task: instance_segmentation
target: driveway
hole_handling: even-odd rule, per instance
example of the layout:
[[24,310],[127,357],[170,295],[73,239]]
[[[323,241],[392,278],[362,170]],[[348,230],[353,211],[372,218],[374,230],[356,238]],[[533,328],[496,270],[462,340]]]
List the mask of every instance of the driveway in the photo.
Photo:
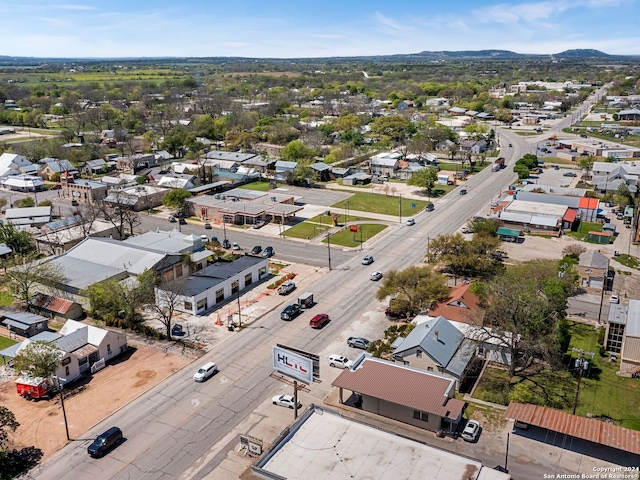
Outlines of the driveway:
[[[80,381],[80,385],[65,394],[65,407],[70,437],[75,440],[81,440],[80,436],[96,424],[129,402],[193,361],[193,358],[172,354],[167,354],[149,346],[131,344],[134,348],[85,382]],[[17,395],[13,378],[0,385],[0,403],[12,411],[20,425],[13,437],[17,448],[34,445],[43,450],[45,459],[67,444],[63,417],[59,399],[35,401],[28,401]]]

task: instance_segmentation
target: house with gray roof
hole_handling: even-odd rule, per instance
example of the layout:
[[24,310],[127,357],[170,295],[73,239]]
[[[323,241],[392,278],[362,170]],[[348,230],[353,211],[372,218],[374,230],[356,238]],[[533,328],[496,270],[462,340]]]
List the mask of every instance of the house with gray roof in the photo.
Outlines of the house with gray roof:
[[39,169],[38,174],[42,177],[51,180],[54,175],[59,175],[65,172],[70,175],[75,176],[79,173],[77,169],[68,159],[45,158],[41,160],[44,165]]
[[393,360],[399,362],[431,372],[439,372],[455,378],[459,383],[463,378],[465,370],[475,355],[476,349],[476,343],[468,338],[449,321],[440,315],[435,318],[431,317],[416,326],[393,350]]
[[[235,297],[256,284],[269,277],[268,268],[268,258],[246,255],[231,262],[218,261],[192,274],[181,281],[179,300],[175,308],[179,311],[195,315],[205,315],[230,299]],[[156,303],[162,305],[168,295],[159,287],[156,291]]]
[[46,206],[42,207],[10,208],[6,210],[5,215],[6,221],[18,226],[36,226],[45,224],[51,221],[51,206]]
[[298,164],[297,162],[278,160],[275,164],[275,175],[284,178],[290,173],[291,173],[297,168]]
[[587,293],[601,295],[605,285],[610,262],[608,258],[597,250],[590,250],[580,254],[578,264],[576,268],[579,278],[580,286],[585,289]]
[[111,169],[110,165],[103,159],[94,159],[86,162],[82,170],[86,173],[93,175],[97,175],[103,173],[107,170],[107,171]]
[[629,172],[627,168],[623,165],[618,165],[606,174],[594,176],[592,183],[595,190],[600,193],[614,193],[618,191],[619,187],[623,184],[627,186],[632,194],[636,195],[638,191],[638,184],[639,174],[634,172],[638,169],[629,169],[633,172]]
[[[85,373],[94,372],[92,368],[95,363],[99,361],[106,362],[113,359],[128,349],[126,334],[104,329],[72,320],[67,320],[58,333],[50,332],[42,332],[22,342],[0,352],[3,356],[14,358],[33,341],[49,341],[59,350],[60,363],[54,376],[58,377],[62,385],[72,382]],[[20,383],[20,378],[15,382]]]
[[371,157],[369,162],[370,166],[370,173],[375,174],[393,176],[398,169],[399,165],[399,161],[403,154],[396,152],[383,152]]
[[13,332],[23,337],[32,337],[41,332],[48,330],[47,318],[39,315],[27,312],[22,312],[0,311],[0,324],[4,325],[8,328],[9,332]]

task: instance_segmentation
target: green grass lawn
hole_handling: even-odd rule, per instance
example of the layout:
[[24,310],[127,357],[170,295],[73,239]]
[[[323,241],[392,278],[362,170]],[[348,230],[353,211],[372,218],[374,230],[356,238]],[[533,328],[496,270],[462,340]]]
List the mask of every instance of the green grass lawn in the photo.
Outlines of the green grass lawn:
[[13,340],[6,337],[0,336],[0,350],[2,350],[11,346],[12,345],[19,343]]
[[[569,350],[573,347],[596,353],[592,361],[591,369],[587,377],[583,377],[581,386],[576,414],[584,416],[588,413],[598,416],[605,416],[613,419],[618,426],[640,430],[640,410],[637,402],[640,397],[640,382],[635,379],[621,377],[615,374],[619,368],[619,362],[610,362],[608,356],[602,357],[598,354],[598,332],[591,326],[576,323],[572,328],[572,337]],[[566,410],[571,411],[569,406]]]
[[321,225],[308,222],[302,222],[290,228],[284,232],[284,236],[305,239],[311,239],[329,229],[329,225]]
[[633,268],[637,268],[640,264],[640,262],[638,258],[627,254],[621,254],[617,257],[613,256],[613,260],[614,260],[628,267]]
[[[366,212],[398,216],[400,207],[400,197],[396,196],[391,196],[369,193],[362,193],[358,192],[346,199],[330,206],[333,209],[338,209],[344,211],[348,203],[349,209],[353,211]],[[404,198],[401,202],[402,206],[402,216],[407,217],[411,216],[420,211],[427,205],[427,201],[408,199]]]
[[[610,362],[608,356],[599,356],[598,331],[592,326],[576,323],[570,326],[571,339],[565,360],[565,368],[573,364],[578,355],[571,352],[573,348],[595,353],[595,358],[588,357],[590,366],[587,374],[582,378],[576,411],[576,415],[583,416],[591,415],[613,419],[616,425],[640,431],[640,410],[637,405],[640,397],[640,384],[638,380],[618,376],[619,362]],[[474,397],[483,400],[506,405],[509,401],[509,396],[517,382],[515,378],[510,385],[507,370],[488,368],[476,388]],[[567,369],[552,375],[542,373],[530,378],[539,384],[552,396],[567,399],[561,403],[563,411],[571,413],[578,379]],[[524,381],[523,385],[533,385],[532,382]]]
[[589,222],[580,222],[579,227],[578,225],[577,231],[573,231],[565,232],[569,235],[579,240],[585,241],[589,231],[602,232],[602,224]]
[[373,219],[365,217],[352,215],[345,216],[343,213],[339,214],[336,212],[332,212],[332,215],[321,214],[306,221],[308,222],[315,223],[319,223],[325,225],[332,225],[333,215],[339,215],[337,220],[338,224],[343,224],[348,221],[348,222],[361,221],[369,221]]
[[247,184],[243,185],[237,188],[259,191],[263,191],[265,192],[270,190],[270,184],[269,182],[257,181],[258,182],[254,182]]
[[[347,247],[357,247],[383,230],[388,226],[379,224],[361,224],[359,226],[360,232],[351,232],[347,227],[338,232],[330,236],[330,243]],[[326,239],[322,241],[326,244]]]

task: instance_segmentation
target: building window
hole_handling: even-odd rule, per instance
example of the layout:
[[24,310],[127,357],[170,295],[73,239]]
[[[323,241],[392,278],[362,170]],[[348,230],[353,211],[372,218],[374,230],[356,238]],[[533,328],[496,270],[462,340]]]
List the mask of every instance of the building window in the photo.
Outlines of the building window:
[[267,274],[267,267],[261,267],[259,270],[259,277],[261,278],[265,275]]
[[414,410],[413,414],[413,418],[427,422],[429,421],[429,418],[427,413],[418,410]]
[[107,344],[107,352],[110,356],[112,352],[111,349],[110,344]]
[[427,367],[427,371],[432,372],[433,372],[433,367]]
[[206,298],[199,300],[196,307],[197,311],[204,310],[206,310],[208,307],[208,303]]
[[416,352],[416,357],[418,358],[422,358],[422,351],[418,349]]
[[183,269],[181,264],[176,266],[176,277],[181,277],[183,274]]
[[245,275],[245,286],[247,286],[251,284],[252,282],[252,273],[249,273]]
[[70,370],[69,366],[65,366],[65,375],[68,376],[70,375]]
[[624,334],[625,326],[624,324],[610,323],[608,336],[607,341],[606,350],[613,353],[620,353]]
[[172,270],[166,270],[162,275],[165,282],[169,282],[173,280],[174,279],[174,275]]
[[222,302],[220,301],[224,300],[224,289],[220,289],[215,292],[216,302],[217,303]]
[[185,301],[184,304],[184,309],[190,311],[190,312],[193,311],[193,306],[192,302],[188,301]]
[[239,282],[238,280],[234,280],[231,284],[231,293],[233,294],[238,292],[239,290]]

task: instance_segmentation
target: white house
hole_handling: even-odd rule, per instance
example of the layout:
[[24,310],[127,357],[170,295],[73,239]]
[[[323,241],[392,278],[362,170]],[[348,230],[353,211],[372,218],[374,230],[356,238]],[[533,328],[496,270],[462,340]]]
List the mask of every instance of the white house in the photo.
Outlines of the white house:
[[[201,315],[209,312],[216,306],[230,298],[234,298],[239,292],[248,288],[251,284],[259,282],[268,276],[268,259],[254,256],[247,255],[232,262],[217,262],[191,274],[188,278],[181,279],[180,284],[181,293],[178,304],[174,306],[176,310],[196,315]],[[162,290],[156,289],[156,301],[159,305],[163,303],[167,297]]]
[[403,156],[397,152],[384,152],[373,156],[370,159],[370,169],[372,174],[394,175],[399,165],[399,159]]

